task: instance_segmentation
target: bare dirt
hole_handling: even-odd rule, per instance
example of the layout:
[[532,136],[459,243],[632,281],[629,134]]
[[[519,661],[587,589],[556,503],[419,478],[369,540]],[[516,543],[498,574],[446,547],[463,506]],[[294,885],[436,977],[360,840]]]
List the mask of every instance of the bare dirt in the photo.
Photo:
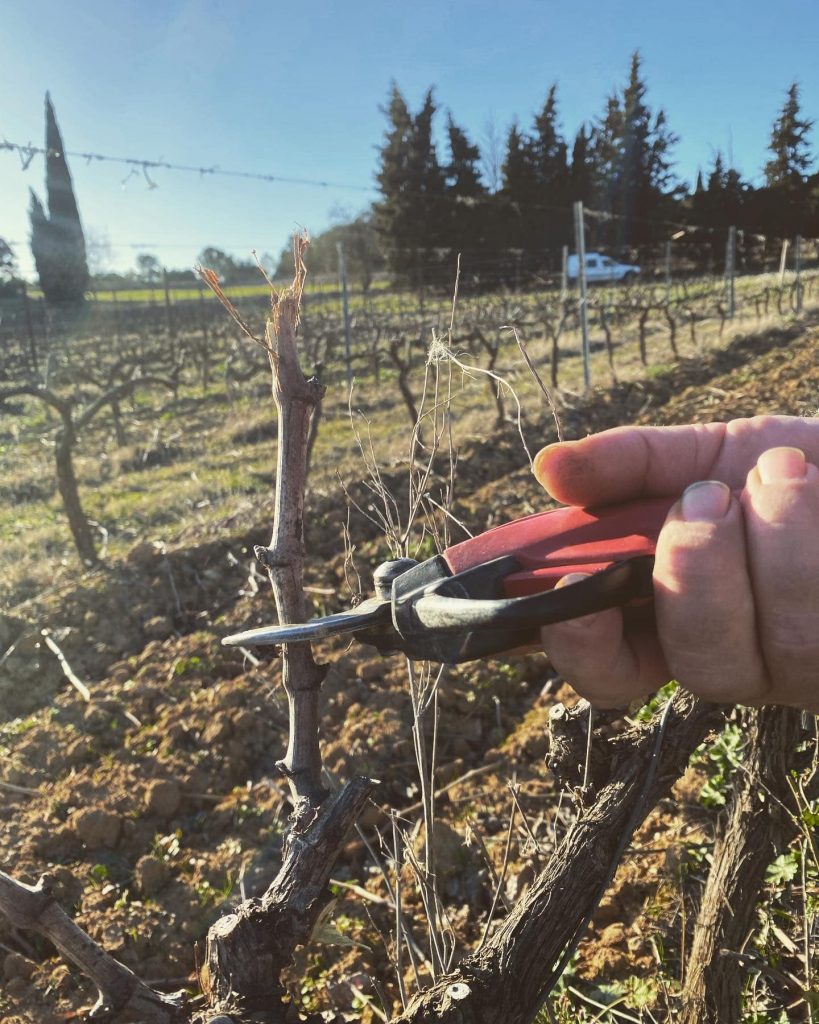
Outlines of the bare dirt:
[[[163,548],[141,543],[124,559],[35,600],[35,614],[1,620],[3,725],[0,729],[0,865],[26,882],[47,873],[63,906],[116,957],[154,984],[196,989],[196,949],[211,922],[244,893],[257,893],[276,873],[289,803],[276,763],[286,744],[287,720],[276,659],[264,655],[257,666],[218,643],[221,635],[271,617],[266,584],[251,572],[252,545],[264,539],[269,508],[259,508],[255,527],[224,523]],[[437,839],[439,883],[460,951],[479,940],[500,874],[501,908],[525,890],[574,812],[570,796],[561,800],[544,762],[546,718],[556,699],[572,697],[541,654],[447,670],[439,688]],[[387,888],[363,838],[385,864],[391,854],[386,808],[400,809],[410,842],[416,842],[419,799],[404,661],[335,642],[319,649],[329,668],[323,695],[324,754],[330,775],[340,781],[362,772],[381,779],[378,796],[335,870],[334,944],[314,940],[293,969],[294,987],[330,1020],[375,1020],[366,1000],[380,999],[370,979],[379,979],[389,1010],[397,996],[383,940],[392,927]],[[595,393],[562,412],[568,437],[624,423],[669,423],[716,420],[767,412],[813,415],[819,403],[818,327],[796,326],[738,340],[725,351],[681,363],[654,377]],[[578,954],[576,984],[611,983],[678,969],[692,908],[684,880],[691,871],[688,850],[709,841],[714,815],[697,800],[704,773],[692,768],[639,833]],[[0,1018],[12,1024],[70,1020],[95,999],[89,984],[61,962],[47,943],[0,922],[3,966]],[[539,506],[540,499],[511,426],[494,441],[460,451],[457,514],[476,531]],[[307,522],[308,582],[317,613],[337,609],[347,601],[342,554],[335,540],[342,499],[337,494],[311,495]],[[71,686],[30,622],[50,628],[72,666],[92,689],[90,704]],[[359,563],[376,562],[380,543],[366,522],[353,522]],[[516,781],[521,809],[506,870],[501,865],[511,809],[510,779]],[[525,424],[530,438],[553,439],[549,418]],[[408,913],[421,922],[418,898],[408,898]],[[411,872],[405,868],[404,890],[412,890]]]

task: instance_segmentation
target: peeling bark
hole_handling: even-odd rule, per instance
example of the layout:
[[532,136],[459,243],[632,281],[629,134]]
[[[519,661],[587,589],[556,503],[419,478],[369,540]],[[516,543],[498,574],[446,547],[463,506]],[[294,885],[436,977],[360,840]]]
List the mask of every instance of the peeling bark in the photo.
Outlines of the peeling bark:
[[529,1024],[559,978],[564,954],[572,949],[611,878],[623,845],[682,773],[690,757],[705,735],[721,722],[722,711],[680,690],[673,698],[664,724],[657,715],[649,727],[636,728],[629,738],[634,741],[625,760],[613,766],[613,774],[590,807],[582,813],[531,888],[480,952],[465,957],[456,970],[416,997],[392,1024],[506,1024]]
[[768,865],[799,832],[798,812],[787,782],[796,758],[796,747],[803,735],[801,710],[768,706],[758,711],[748,709],[742,713],[750,734],[750,750],[734,782],[728,818],[717,841],[695,928],[694,937],[683,990],[681,1024],[736,1024],[742,1016],[741,1001],[743,986],[747,978],[747,967],[742,958],[724,954],[740,951],[753,927],[756,900],[748,897],[760,891]]

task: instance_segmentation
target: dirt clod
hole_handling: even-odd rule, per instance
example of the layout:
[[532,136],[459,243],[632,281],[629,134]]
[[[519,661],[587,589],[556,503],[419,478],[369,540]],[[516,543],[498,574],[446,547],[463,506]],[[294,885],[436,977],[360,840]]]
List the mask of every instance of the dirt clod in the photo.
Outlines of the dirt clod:
[[75,812],[70,819],[70,825],[77,836],[86,846],[92,849],[103,847],[107,849],[115,849],[122,830],[122,816],[109,811],[102,807],[87,807]]
[[134,873],[134,879],[137,886],[144,896],[152,896],[162,889],[169,877],[169,870],[166,863],[153,855],[145,855],[137,862]]
[[181,791],[179,785],[175,780],[166,779],[164,780],[155,780],[148,785],[145,795],[145,807],[149,813],[165,820],[170,818],[178,811],[181,801]]

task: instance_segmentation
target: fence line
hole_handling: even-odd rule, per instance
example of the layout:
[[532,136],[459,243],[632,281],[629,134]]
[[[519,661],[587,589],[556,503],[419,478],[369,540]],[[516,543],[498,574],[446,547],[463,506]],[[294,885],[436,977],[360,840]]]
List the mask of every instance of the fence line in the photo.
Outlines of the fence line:
[[[204,379],[218,372],[217,361],[236,366],[242,360],[230,347],[236,333],[219,303],[204,289],[194,287],[184,299],[167,281],[147,302],[123,297],[127,292],[93,296],[80,307],[62,308],[51,306],[25,289],[17,296],[0,300],[0,371],[8,380],[27,374],[48,372],[48,359],[67,349],[70,337],[97,339],[105,350],[141,356],[163,339],[167,349],[161,357],[173,361],[185,355],[199,367]],[[633,324],[638,334],[641,358],[645,361],[645,340],[651,321],[663,320],[675,353],[677,333],[687,327],[693,340],[700,322],[718,319],[721,333],[734,310],[740,316],[751,310],[758,320],[774,311],[780,316],[799,312],[819,273],[816,241],[799,240],[791,246],[790,267],[781,263],[785,247],[773,243],[762,274],[745,274],[728,250],[726,265],[710,275],[695,275],[687,270],[685,247],[665,244],[637,255],[656,257],[654,264],[643,258],[640,282],[634,286],[603,284],[590,287],[586,303],[590,322],[599,325],[611,354],[611,328]],[[377,376],[389,355],[389,341],[401,337],[408,352],[417,349],[419,360],[427,346],[432,328],[444,330],[449,321],[451,293],[350,288],[346,318],[342,289],[335,283],[317,287],[305,298],[302,333],[311,360],[328,368],[341,363],[340,344],[349,329],[349,365],[357,376]],[[547,341],[560,322],[560,337],[577,328],[577,295],[572,282],[560,272],[539,277],[528,290],[510,288],[497,292],[462,289],[458,313],[465,337],[477,328],[488,330],[508,322],[530,332],[542,332]],[[246,319],[260,330],[270,303],[267,294],[247,295],[237,288],[232,297]],[[558,267],[565,268],[566,252],[559,252]],[[555,363],[559,339],[552,339]]]

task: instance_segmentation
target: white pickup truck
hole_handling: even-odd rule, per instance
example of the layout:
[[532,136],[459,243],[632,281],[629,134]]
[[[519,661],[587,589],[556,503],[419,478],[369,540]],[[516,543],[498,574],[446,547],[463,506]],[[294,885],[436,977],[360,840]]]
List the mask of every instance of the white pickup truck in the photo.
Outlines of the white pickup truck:
[[[620,263],[600,253],[590,252],[585,255],[586,273],[586,279],[588,283],[603,282],[615,282],[622,281],[628,283],[632,282],[640,272],[639,266]],[[579,272],[579,260],[576,254],[568,255],[567,266],[567,275],[569,279],[576,280]]]

